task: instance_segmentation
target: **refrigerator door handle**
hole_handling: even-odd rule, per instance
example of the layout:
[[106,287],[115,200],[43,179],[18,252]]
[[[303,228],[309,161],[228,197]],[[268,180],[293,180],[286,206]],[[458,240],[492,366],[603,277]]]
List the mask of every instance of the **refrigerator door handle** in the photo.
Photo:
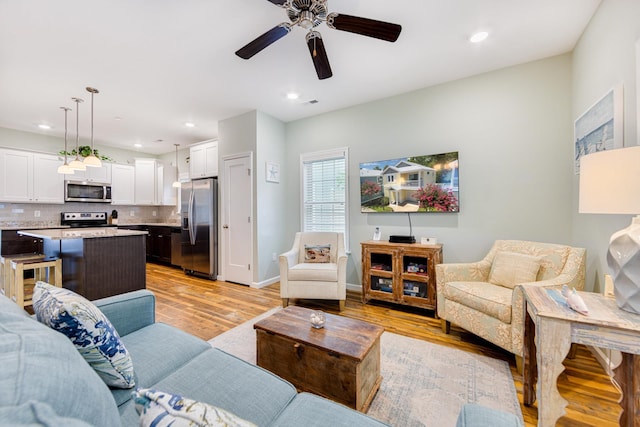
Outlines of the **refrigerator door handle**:
[[189,220],[189,236],[191,245],[195,245],[196,241],[196,230],[194,226],[195,221],[194,214],[195,192],[191,190],[189,198],[188,214]]

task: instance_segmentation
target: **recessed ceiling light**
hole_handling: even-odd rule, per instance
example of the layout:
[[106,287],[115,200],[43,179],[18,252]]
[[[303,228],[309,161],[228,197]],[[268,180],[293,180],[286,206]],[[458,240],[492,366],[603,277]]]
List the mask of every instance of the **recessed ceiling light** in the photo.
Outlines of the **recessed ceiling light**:
[[46,124],[40,124],[39,123],[38,128],[45,130],[47,130],[51,129],[51,126]]
[[483,41],[487,38],[489,34],[485,31],[481,31],[481,32],[476,33],[469,38],[470,42],[475,43],[479,43]]
[[287,98],[287,99],[292,100],[296,100],[298,99],[300,95],[298,93],[294,92],[290,92],[286,94]]
[[195,124],[191,122],[186,122],[183,124],[187,127],[191,128],[195,127]]
[[134,147],[139,148],[143,147],[141,146],[143,145],[139,143],[135,143],[134,146]]

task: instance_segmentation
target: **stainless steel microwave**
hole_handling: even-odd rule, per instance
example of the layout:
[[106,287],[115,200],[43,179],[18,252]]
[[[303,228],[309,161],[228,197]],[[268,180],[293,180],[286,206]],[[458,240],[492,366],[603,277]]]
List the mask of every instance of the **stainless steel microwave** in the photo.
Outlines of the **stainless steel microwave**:
[[78,181],[65,181],[65,201],[72,202],[88,202],[111,203],[111,185],[109,184],[92,182]]

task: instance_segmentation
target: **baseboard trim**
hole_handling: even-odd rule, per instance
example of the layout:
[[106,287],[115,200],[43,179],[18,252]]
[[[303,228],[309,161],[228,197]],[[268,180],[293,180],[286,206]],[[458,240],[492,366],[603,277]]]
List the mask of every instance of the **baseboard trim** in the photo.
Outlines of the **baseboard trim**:
[[280,281],[280,277],[279,275],[272,278],[270,278],[260,282],[254,282],[249,286],[252,288],[263,288],[267,286],[271,285]]
[[362,286],[360,285],[348,283],[346,285],[346,289],[349,291],[356,292],[361,294],[362,292]]

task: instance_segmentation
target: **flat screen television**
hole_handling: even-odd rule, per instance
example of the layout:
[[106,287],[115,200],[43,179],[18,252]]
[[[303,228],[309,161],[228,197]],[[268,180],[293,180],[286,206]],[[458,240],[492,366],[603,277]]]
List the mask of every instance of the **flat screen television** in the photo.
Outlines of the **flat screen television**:
[[361,212],[365,213],[384,212],[459,212],[459,170],[458,151],[439,154],[425,155],[361,163],[359,164],[360,180]]

